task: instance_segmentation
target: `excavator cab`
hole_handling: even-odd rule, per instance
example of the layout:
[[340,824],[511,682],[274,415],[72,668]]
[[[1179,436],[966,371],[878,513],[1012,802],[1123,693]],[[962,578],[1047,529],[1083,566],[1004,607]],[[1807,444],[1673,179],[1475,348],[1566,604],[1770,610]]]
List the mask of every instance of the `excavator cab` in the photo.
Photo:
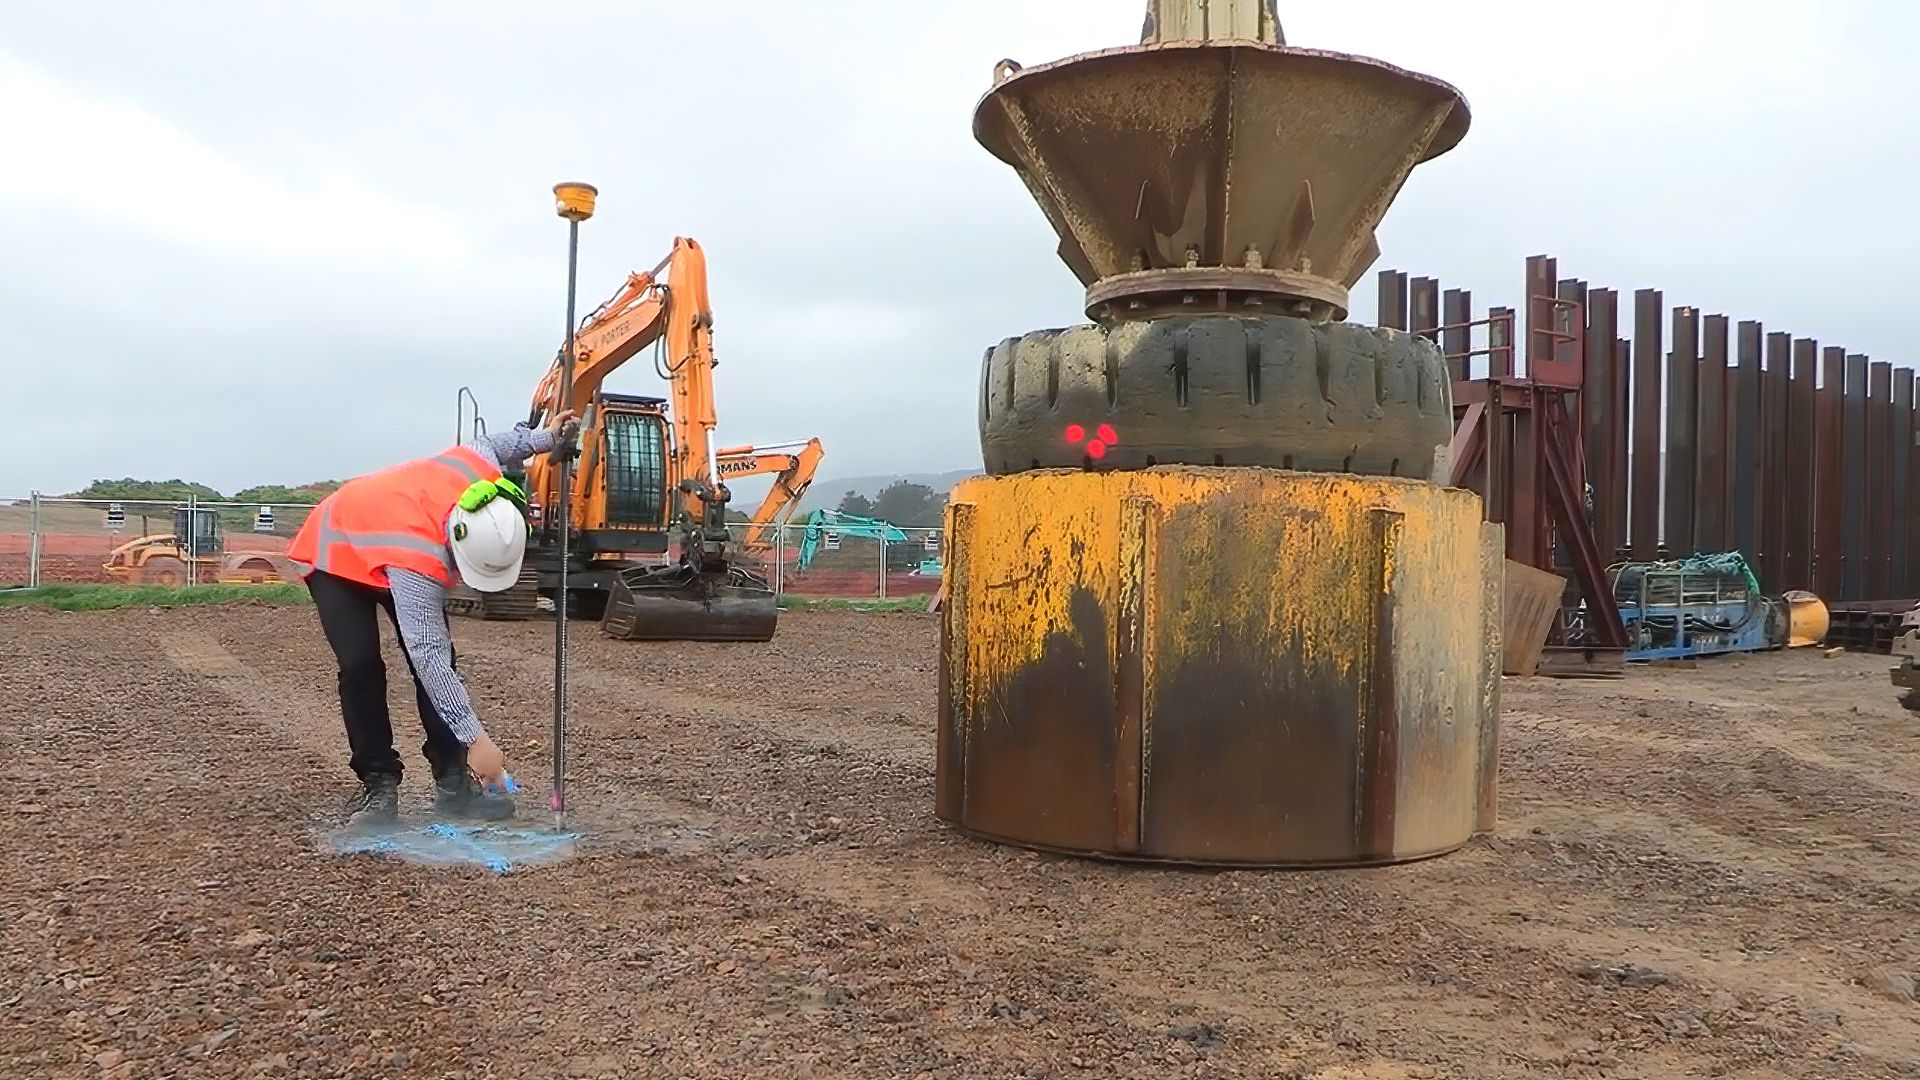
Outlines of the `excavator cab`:
[[663,398],[602,392],[595,395],[584,420],[576,487],[587,502],[584,515],[576,517],[575,545],[590,559],[598,555],[618,558],[631,554],[655,555],[667,551],[671,509],[671,435]]

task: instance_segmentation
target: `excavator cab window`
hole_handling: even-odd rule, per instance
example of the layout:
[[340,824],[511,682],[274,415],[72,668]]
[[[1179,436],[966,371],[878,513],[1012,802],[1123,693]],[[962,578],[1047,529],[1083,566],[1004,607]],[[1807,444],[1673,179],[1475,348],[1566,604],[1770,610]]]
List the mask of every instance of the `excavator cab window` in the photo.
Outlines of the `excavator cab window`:
[[606,524],[611,528],[661,528],[666,522],[668,467],[665,418],[656,413],[607,410],[605,417]]

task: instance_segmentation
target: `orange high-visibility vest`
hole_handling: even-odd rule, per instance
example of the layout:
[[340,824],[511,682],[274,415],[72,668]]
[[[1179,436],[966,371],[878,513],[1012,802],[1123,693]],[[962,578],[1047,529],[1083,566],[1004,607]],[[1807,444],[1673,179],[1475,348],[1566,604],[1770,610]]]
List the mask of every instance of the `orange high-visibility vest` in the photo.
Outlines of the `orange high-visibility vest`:
[[450,587],[456,583],[456,570],[447,544],[446,523],[462,494],[477,480],[497,481],[503,473],[474,449],[459,445],[435,456],[402,463],[350,480],[315,506],[286,551],[291,560],[348,580],[381,588],[389,588],[386,567],[400,567],[422,574]]

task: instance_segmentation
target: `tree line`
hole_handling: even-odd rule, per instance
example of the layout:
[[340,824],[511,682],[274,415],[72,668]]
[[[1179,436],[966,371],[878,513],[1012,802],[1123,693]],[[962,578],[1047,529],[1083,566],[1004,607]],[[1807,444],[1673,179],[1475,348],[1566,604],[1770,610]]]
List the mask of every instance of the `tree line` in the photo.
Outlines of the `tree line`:
[[[344,482],[330,479],[291,487],[277,484],[255,485],[226,495],[207,485],[178,479],[148,480],[129,478],[96,480],[65,498],[120,502],[185,503],[189,501],[289,505],[314,505]],[[924,485],[898,479],[870,498],[855,491],[846,491],[837,507],[839,513],[885,521],[901,528],[939,528],[944,524],[945,495]],[[729,519],[747,521],[748,514],[730,507]]]
[[884,521],[901,528],[940,528],[944,525],[945,495],[923,485],[897,479],[870,499],[853,490],[844,494],[837,508],[839,512],[847,515]]
[[184,503],[191,499],[200,502],[223,502],[313,505],[340,486],[342,481],[320,481],[293,487],[275,484],[250,486],[226,496],[208,485],[176,479],[166,480],[142,480],[123,478],[118,480],[96,479],[84,488],[63,497],[67,498],[124,502],[155,502]]

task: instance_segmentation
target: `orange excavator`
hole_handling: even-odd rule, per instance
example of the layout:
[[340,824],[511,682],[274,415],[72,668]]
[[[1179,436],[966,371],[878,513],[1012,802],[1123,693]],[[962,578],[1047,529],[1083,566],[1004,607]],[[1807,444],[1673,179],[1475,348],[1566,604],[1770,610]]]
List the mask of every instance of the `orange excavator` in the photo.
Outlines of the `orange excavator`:
[[[558,506],[561,469],[551,454],[529,460],[526,479],[536,533],[526,558],[540,593],[552,597],[559,583],[559,529],[567,527],[569,612],[598,619],[609,636],[632,640],[767,641],[774,635],[778,600],[764,576],[734,560],[735,549],[764,550],[770,529],[796,508],[824,454],[819,440],[715,450],[714,358],[705,255],[698,243],[682,236],[653,270],[632,274],[615,295],[586,317],[576,331],[571,396],[563,394],[564,355],[558,357],[535,391],[528,423],[538,428],[568,401],[581,413],[568,523],[551,519],[540,508]],[[668,383],[670,399],[609,392],[600,387],[611,372],[651,345],[656,373]],[[772,474],[775,483],[749,522],[744,542],[735,546],[728,529],[729,479]]]

